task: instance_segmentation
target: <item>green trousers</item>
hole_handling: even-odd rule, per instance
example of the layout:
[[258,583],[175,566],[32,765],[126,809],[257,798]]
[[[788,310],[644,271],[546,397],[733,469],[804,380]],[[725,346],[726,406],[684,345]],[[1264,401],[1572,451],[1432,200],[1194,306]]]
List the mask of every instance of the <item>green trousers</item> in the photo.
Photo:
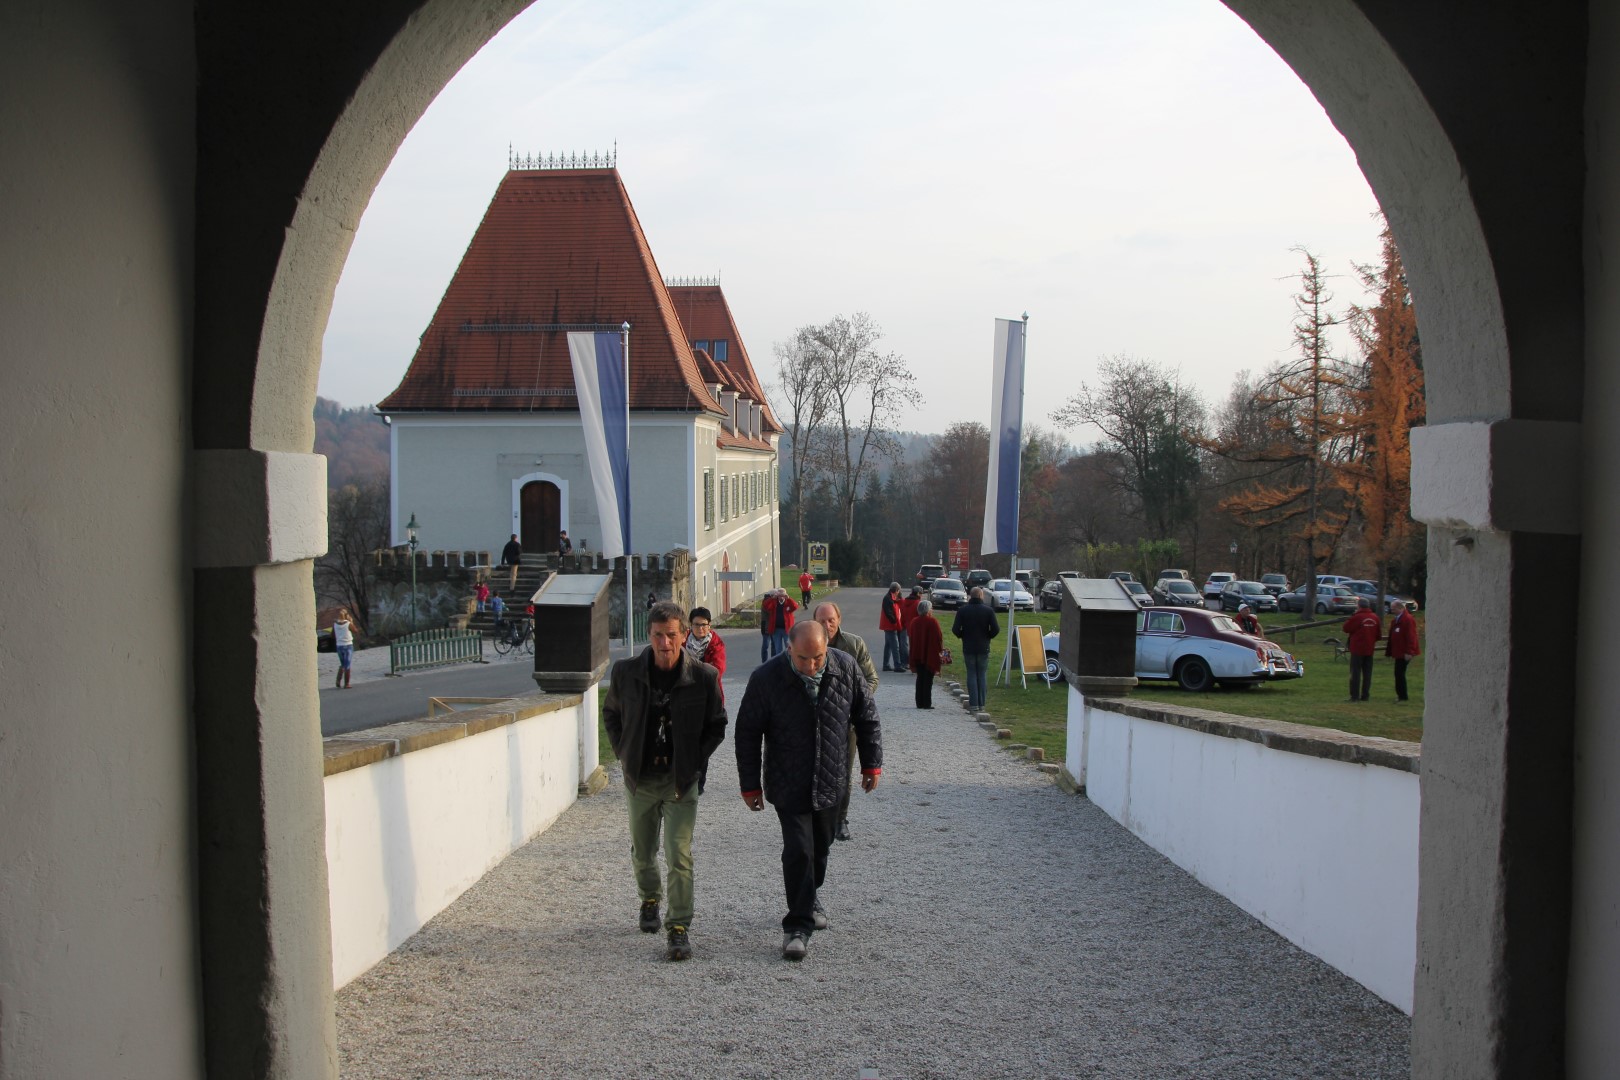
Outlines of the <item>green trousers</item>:
[[657,856],[660,829],[662,825],[668,880],[665,927],[690,926],[693,915],[693,872],[692,843],[698,803],[698,786],[695,781],[685,793],[677,792],[672,773],[641,778],[634,792],[626,791],[632,849],[632,860],[639,896],[642,901],[660,899],[662,891]]

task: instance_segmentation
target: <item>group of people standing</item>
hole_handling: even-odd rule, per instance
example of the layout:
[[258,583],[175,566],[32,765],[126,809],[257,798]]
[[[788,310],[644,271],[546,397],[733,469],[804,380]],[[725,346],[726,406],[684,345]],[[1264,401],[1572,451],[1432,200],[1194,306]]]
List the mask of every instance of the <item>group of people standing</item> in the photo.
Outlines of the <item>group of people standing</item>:
[[1412,658],[1420,654],[1415,617],[1402,605],[1391,623],[1387,639],[1383,635],[1382,621],[1371,609],[1371,601],[1363,597],[1358,599],[1358,610],[1342,624],[1347,637],[1346,648],[1350,665],[1348,701],[1368,701],[1370,693],[1374,658],[1379,640],[1385,640],[1385,654],[1394,660],[1394,684],[1397,703],[1407,703],[1408,699],[1407,669]]
[[[862,790],[872,792],[882,772],[881,734],[873,693],[875,686],[852,654],[829,645],[838,638],[836,605],[831,605],[832,634],[820,618],[782,629],[787,648],[763,660],[750,677],[738,710],[734,739],[742,799],[751,812],[774,806],[782,835],[782,867],[787,913],[782,920],[784,959],[803,960],[812,934],[831,925],[817,893],[824,883],[830,848],[850,792],[854,760],[860,760]],[[649,644],[638,655],[614,664],[602,712],[604,726],[623,770],[642,932],[667,931],[666,959],[680,961],[693,955],[689,932],[694,912],[692,838],[710,757],[724,740],[727,718],[721,679],[725,664],[724,646],[705,607],[686,613],[676,604],[660,601],[649,614]],[[668,882],[660,881],[656,857],[662,833]]]

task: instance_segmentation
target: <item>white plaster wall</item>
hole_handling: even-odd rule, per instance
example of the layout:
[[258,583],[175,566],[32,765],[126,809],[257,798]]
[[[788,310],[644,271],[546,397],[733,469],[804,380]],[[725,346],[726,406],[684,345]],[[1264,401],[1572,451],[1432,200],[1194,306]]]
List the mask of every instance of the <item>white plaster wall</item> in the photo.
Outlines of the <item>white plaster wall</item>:
[[326,839],[332,932],[334,986],[343,986],[386,956],[517,848],[547,828],[578,797],[582,735],[595,748],[594,687],[583,696],[593,704],[589,732],[579,706],[537,715],[516,723],[330,776],[325,779]]
[[[0,892],[0,1073],[7,1077],[188,1077],[201,1075],[191,736],[190,585],[187,491],[194,214],[194,4],[174,1],[45,0],[0,4],[0,325],[1,547],[8,566],[0,581]],[[94,633],[65,651],[69,624]]]
[[[427,550],[489,550],[493,555],[519,527],[513,518],[512,481],[538,471],[566,480],[568,501],[562,520],[578,550],[582,538],[597,550],[602,532],[578,419],[542,418],[518,421],[505,417],[421,417],[392,415],[394,542],[404,542],[404,525],[414,513],[421,524],[420,543]],[[665,419],[633,422],[631,436],[632,541],[637,553],[663,554],[678,545],[695,546],[689,529],[692,480],[687,474],[691,422]]]
[[1336,967],[1407,1013],[1412,1011],[1416,937],[1419,787],[1417,774],[1291,753],[1100,709],[1070,707],[1068,770],[1083,764],[1087,797],[1145,842],[1300,947]]

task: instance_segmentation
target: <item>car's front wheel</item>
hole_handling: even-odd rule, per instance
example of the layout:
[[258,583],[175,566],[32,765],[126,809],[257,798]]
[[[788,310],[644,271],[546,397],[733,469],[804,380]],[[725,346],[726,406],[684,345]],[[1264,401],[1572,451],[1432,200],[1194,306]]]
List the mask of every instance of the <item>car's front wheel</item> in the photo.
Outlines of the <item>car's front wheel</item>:
[[1215,680],[1209,665],[1201,657],[1190,656],[1183,659],[1176,669],[1176,677],[1179,684],[1183,689],[1192,692],[1202,692],[1212,689]]

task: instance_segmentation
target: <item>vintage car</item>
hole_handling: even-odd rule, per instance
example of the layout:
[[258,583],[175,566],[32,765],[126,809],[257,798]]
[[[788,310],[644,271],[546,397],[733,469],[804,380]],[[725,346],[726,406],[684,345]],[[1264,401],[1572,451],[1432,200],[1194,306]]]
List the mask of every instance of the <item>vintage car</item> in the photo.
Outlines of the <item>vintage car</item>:
[[956,609],[967,602],[967,595],[963,582],[954,577],[945,576],[934,578],[929,598],[936,609]]
[[[1304,674],[1304,666],[1274,642],[1244,634],[1228,615],[1205,610],[1178,607],[1143,610],[1138,617],[1136,640],[1136,678],[1144,680],[1173,680],[1189,691],[1206,691],[1218,684],[1242,685],[1299,678]],[[1042,638],[1048,666],[1044,677],[1052,683],[1063,677],[1059,659],[1059,632],[1051,632]]]
[[1035,607],[1033,597],[1020,585],[1010,579],[994,579],[986,590],[987,596],[991,598],[993,609],[1004,611],[1016,607],[1017,610],[1033,611]]

